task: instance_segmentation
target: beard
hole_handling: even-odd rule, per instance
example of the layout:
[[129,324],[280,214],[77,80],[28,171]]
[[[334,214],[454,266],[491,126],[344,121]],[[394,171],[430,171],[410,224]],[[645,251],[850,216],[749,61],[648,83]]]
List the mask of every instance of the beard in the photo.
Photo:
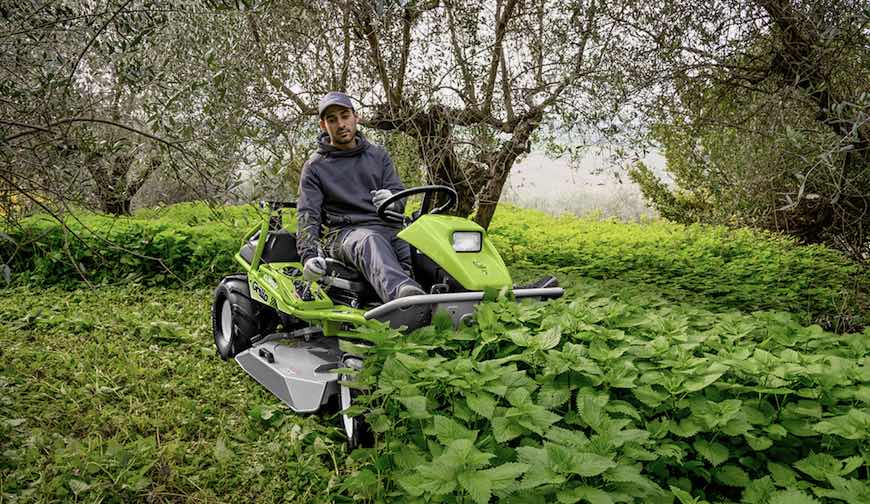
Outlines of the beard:
[[355,136],[351,130],[341,130],[336,132],[335,138],[332,139],[334,143],[341,144],[347,144],[351,143],[355,140]]

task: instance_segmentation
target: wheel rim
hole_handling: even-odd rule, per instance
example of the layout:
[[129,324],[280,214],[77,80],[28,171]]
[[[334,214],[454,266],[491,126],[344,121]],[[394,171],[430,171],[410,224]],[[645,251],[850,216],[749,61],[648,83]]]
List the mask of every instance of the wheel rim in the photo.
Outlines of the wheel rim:
[[[340,406],[342,411],[346,411],[350,407],[352,402],[351,393],[351,389],[345,385],[340,385]],[[342,415],[342,419],[344,427],[348,440],[352,440],[354,433],[354,418],[344,413]],[[341,379],[343,381],[347,380],[348,376],[342,376]]]
[[232,306],[229,299],[224,299],[221,308],[221,332],[219,336],[221,347],[227,348],[230,343],[232,332]]

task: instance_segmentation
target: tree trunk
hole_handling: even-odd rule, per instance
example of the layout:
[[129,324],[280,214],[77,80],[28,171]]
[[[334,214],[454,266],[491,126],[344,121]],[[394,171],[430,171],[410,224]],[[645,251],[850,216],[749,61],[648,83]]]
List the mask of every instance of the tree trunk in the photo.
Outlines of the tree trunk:
[[477,213],[474,220],[486,230],[489,226],[494,215],[504,185],[516,159],[522,154],[530,151],[530,137],[538,127],[542,118],[542,111],[538,108],[524,118],[517,126],[510,141],[503,143],[498,151],[487,155],[486,163],[489,167],[489,177],[482,191],[479,196]]

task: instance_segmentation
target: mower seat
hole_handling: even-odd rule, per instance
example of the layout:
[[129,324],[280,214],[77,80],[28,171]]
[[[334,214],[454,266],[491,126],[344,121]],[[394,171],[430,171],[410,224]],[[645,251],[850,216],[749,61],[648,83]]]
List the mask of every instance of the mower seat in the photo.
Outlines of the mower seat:
[[[270,231],[267,236],[261,260],[264,263],[287,262],[299,262],[300,258],[297,251],[295,234],[283,229],[276,231]],[[251,262],[258,242],[258,238],[256,235],[244,245],[240,251],[240,255],[249,263]]]

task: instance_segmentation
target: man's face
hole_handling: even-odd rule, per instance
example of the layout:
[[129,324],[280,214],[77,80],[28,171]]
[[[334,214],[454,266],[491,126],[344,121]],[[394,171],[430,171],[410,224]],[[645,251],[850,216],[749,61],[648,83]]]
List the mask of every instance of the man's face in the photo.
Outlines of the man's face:
[[329,135],[331,144],[340,149],[345,150],[356,147],[356,137],[358,117],[353,110],[339,106],[334,105],[327,108],[323,116],[320,121],[320,128]]

